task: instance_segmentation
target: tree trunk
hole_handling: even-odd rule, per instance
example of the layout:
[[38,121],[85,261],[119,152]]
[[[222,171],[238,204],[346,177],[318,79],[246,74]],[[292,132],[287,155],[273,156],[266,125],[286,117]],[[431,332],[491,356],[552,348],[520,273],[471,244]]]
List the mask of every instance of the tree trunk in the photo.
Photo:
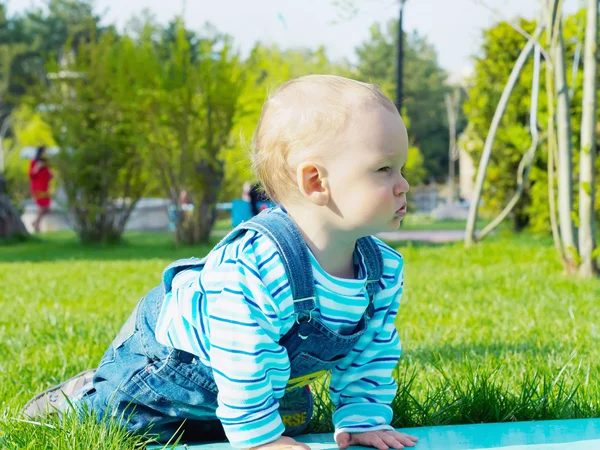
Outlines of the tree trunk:
[[396,102],[395,102],[398,112],[402,113],[401,112],[402,105],[403,99],[403,76],[404,54],[404,42],[403,35],[404,37],[403,26],[403,13],[404,5],[406,0],[400,0],[400,5],[398,23],[398,40],[397,61],[397,65],[396,69],[397,73],[396,96]]
[[485,143],[478,170],[476,180],[472,202],[470,207],[465,236],[465,245],[472,245],[475,241],[475,225],[477,220],[479,203],[481,196],[492,149],[494,142],[496,133],[509,99],[510,95],[529,56],[541,34],[543,27],[539,26],[536,30],[532,37],[527,43],[521,52],[511,72],[493,117]]
[[[548,139],[547,162],[549,207],[550,221],[553,239],[554,244],[561,263],[566,267],[566,259],[562,244],[558,222],[555,187],[555,171],[557,155],[556,145],[555,114],[555,101],[554,68],[551,55],[546,55],[546,71],[545,75],[548,112],[548,125],[547,129]],[[559,0],[542,0],[542,9],[547,29],[546,36],[546,42],[548,49],[552,48],[553,37],[552,32],[553,28],[554,12],[557,9]]]
[[7,192],[5,177],[0,173],[0,239],[5,240],[22,237],[27,237],[29,235],[21,219],[19,214],[13,206]]
[[192,202],[194,206],[193,211],[180,211],[179,218],[176,228],[176,240],[178,244],[183,243],[187,245],[194,245],[208,242],[213,227],[216,220],[216,205],[224,176],[223,164],[219,161],[214,164],[210,164],[206,161],[201,161],[197,166],[198,180],[202,183],[203,189],[200,198],[192,198]]
[[208,242],[214,224],[216,219],[216,195],[211,195],[207,192],[203,199],[194,203],[194,211],[182,211],[176,229],[176,235],[177,243],[182,243],[186,245],[194,245]]
[[[521,160],[517,172],[517,184],[515,193],[506,206],[497,217],[480,232],[478,239],[481,240],[501,223],[516,206],[524,191],[529,178],[530,171],[534,161],[535,155],[540,139],[537,127],[540,65],[541,61],[541,46],[536,43],[534,55],[534,68],[532,80],[532,92],[530,110],[530,133],[532,138],[532,142],[530,147]],[[529,218],[527,214],[523,212],[522,205],[514,215],[514,229],[520,232],[529,222]]]
[[594,252],[596,247],[595,238],[595,161],[596,153],[595,136],[596,114],[596,95],[597,75],[596,70],[598,31],[598,0],[588,0],[586,26],[584,57],[583,101],[582,106],[581,137],[580,170],[579,203],[579,253],[581,260],[578,273],[585,277],[591,277],[598,273],[598,267]]
[[[556,113],[557,129],[558,157],[557,163],[558,171],[558,201],[559,223],[563,246],[568,270],[573,270],[577,265],[576,261],[577,249],[575,229],[572,218],[573,204],[573,172],[572,155],[570,109],[565,63],[564,42],[562,34],[562,27],[559,23],[557,43],[555,48],[551,49],[554,55],[555,81],[557,100],[557,109]],[[560,21],[560,15],[555,19]]]
[[460,91],[456,89],[453,94],[445,94],[445,102],[449,132],[449,162],[448,185],[448,203],[452,204],[456,201],[455,188],[455,182],[456,162],[458,155],[456,141],[456,126],[458,105],[460,100],[459,95]]

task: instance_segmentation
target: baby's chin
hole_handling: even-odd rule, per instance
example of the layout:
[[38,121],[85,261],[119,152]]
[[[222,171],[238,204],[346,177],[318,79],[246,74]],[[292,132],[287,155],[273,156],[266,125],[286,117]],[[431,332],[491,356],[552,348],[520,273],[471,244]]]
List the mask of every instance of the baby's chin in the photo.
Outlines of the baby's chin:
[[396,215],[389,223],[389,229],[385,231],[398,231],[402,222],[404,218],[400,216]]
[[375,235],[379,233],[392,232],[399,231],[403,218],[398,216],[396,216],[390,220],[386,223],[382,224],[381,223],[376,226],[372,227],[370,235]]

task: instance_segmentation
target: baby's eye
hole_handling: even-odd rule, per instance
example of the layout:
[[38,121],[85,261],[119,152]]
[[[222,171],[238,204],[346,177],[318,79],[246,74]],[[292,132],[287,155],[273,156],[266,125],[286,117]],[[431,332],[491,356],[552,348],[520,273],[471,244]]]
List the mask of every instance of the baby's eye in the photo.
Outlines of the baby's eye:
[[386,167],[383,167],[377,170],[379,171],[377,172],[388,173],[393,169],[389,166],[384,166]]

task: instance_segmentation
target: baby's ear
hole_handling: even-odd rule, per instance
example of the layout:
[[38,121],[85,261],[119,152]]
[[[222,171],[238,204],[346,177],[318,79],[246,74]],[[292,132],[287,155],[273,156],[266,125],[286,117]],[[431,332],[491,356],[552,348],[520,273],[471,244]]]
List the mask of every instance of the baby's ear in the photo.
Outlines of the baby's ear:
[[313,162],[303,162],[298,166],[296,175],[298,186],[302,195],[310,201],[319,206],[324,206],[328,204],[329,200],[329,190],[327,180],[327,174],[326,169],[322,166]]

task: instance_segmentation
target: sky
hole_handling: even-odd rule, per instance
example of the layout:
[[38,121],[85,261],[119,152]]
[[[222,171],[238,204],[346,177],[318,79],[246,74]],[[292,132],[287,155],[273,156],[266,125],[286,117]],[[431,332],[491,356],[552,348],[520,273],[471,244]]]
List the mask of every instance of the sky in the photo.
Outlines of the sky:
[[[384,24],[398,15],[399,0],[117,0],[95,0],[96,10],[103,13],[103,23],[115,23],[121,30],[129,19],[146,8],[153,12],[160,23],[165,23],[183,11],[187,27],[199,30],[205,22],[210,22],[220,31],[232,35],[236,45],[244,56],[258,40],[266,44],[277,44],[284,48],[300,47],[313,48],[324,45],[330,59],[348,59],[352,64],[356,62],[355,48],[369,38],[369,27],[376,22]],[[407,0],[404,12],[404,27],[407,32],[416,30],[436,48],[440,64],[454,77],[469,73],[472,66],[471,57],[477,53],[481,44],[481,31],[499,20],[511,20],[518,16],[535,19],[539,14],[541,0]],[[7,0],[9,14],[21,12],[31,6],[39,6],[45,3],[41,0]],[[564,0],[564,13],[572,13],[582,5],[582,0]],[[351,1],[359,11],[353,15],[342,5]]]

